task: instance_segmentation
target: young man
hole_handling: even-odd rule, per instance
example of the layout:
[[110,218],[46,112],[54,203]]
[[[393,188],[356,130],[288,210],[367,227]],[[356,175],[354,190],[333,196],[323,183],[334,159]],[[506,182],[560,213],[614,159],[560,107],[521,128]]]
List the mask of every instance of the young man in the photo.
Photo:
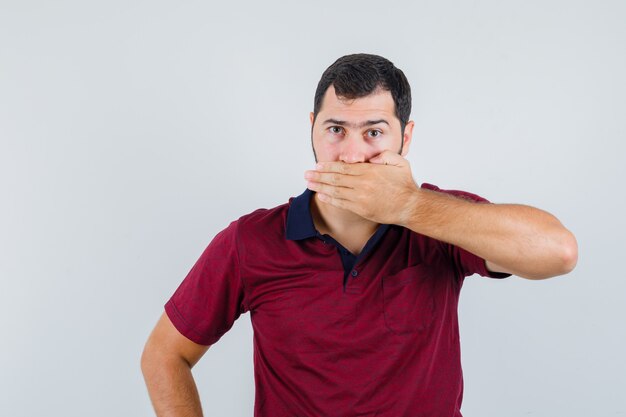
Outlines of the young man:
[[577,261],[577,244],[573,235],[552,214],[522,204],[493,204],[478,195],[463,191],[440,189],[433,184],[415,184],[407,159],[414,123],[408,120],[411,108],[410,87],[403,73],[385,58],[367,53],[342,56],[322,74],[315,96],[311,135],[314,157],[322,165],[306,172],[307,190],[277,207],[253,211],[233,221],[213,239],[168,302],[142,354],[142,369],[154,408],[159,416],[201,416],[201,407],[191,369],[212,344],[216,343],[241,314],[249,311],[254,333],[255,417],[417,417],[422,416],[459,417],[463,391],[457,311],[459,295],[465,277],[475,273],[490,278],[506,278],[513,274],[528,279],[543,279],[571,272]]

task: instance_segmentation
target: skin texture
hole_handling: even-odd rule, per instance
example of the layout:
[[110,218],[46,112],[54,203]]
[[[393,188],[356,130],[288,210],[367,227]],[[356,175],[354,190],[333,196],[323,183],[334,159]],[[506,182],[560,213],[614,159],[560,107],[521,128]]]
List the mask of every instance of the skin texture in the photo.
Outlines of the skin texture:
[[[304,171],[308,189],[315,191],[311,206],[314,222],[320,233],[328,233],[356,255],[381,223],[402,225],[416,232],[463,248],[485,259],[487,270],[510,273],[526,279],[543,279],[568,273],[575,268],[578,257],[578,246],[574,235],[552,214],[530,206],[518,204],[479,204],[460,198],[420,188],[413,179],[409,162],[404,157],[408,152],[414,122],[409,122],[403,138],[405,142],[402,154],[397,154],[400,132],[400,124],[393,114],[393,101],[389,92],[383,92],[355,100],[341,101],[329,87],[312,129],[312,141],[319,162],[315,169]],[[389,137],[384,132],[380,140],[372,140],[371,126],[361,128],[322,124],[327,119],[343,120],[357,125],[365,121],[384,118],[390,122]]]
[[197,389],[191,372],[192,368],[210,347],[194,343],[179,333],[164,311],[146,343],[141,359],[141,368],[153,406],[158,417],[202,417],[201,405]]
[[[389,150],[397,153],[402,146],[402,157],[407,154],[410,147],[414,122],[408,120],[403,136],[400,121],[395,114],[395,104],[390,92],[380,89],[365,97],[349,100],[338,97],[332,84],[325,93],[320,110],[314,122],[314,112],[309,113],[312,126],[312,143],[316,161],[339,161],[349,164],[369,162],[383,151]],[[375,232],[380,223],[369,219],[349,210],[321,201],[315,192],[311,202],[311,212],[315,226],[320,233],[330,235],[357,256],[368,240]],[[368,121],[376,121],[382,119],[388,122],[359,127],[353,126]],[[343,125],[335,123],[323,123],[329,119],[347,122]]]

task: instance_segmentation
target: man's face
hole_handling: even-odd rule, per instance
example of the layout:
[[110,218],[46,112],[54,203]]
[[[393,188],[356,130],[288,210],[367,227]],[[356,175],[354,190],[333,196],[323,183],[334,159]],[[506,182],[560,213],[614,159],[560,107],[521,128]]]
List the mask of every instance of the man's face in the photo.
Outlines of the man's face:
[[327,89],[321,107],[313,126],[313,112],[309,113],[312,126],[312,144],[316,162],[339,161],[350,163],[367,162],[373,157],[386,149],[398,153],[404,140],[401,155],[405,156],[408,152],[414,121],[409,121],[402,136],[400,121],[395,115],[395,105],[390,92],[380,89],[367,96],[351,100],[340,100],[336,95],[333,84]]

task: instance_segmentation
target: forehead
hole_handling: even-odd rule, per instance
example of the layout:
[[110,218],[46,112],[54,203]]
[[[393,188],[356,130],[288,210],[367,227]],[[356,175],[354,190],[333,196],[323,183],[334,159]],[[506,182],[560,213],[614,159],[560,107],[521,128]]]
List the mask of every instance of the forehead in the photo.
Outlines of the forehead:
[[389,118],[395,117],[395,105],[390,92],[379,88],[367,96],[349,100],[344,98],[337,97],[336,92],[332,83],[325,93],[319,113],[324,113],[325,116],[342,116],[346,118],[351,117],[357,118],[365,115],[372,116],[376,115],[385,116]]

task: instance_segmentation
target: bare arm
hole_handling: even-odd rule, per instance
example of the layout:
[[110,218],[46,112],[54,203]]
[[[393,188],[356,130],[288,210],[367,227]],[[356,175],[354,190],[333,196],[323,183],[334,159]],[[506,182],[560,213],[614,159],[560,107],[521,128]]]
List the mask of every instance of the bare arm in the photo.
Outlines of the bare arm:
[[307,187],[316,193],[320,201],[353,212],[362,217],[381,224],[397,224],[418,233],[462,248],[484,259],[488,269],[512,274],[529,279],[543,279],[572,272],[578,260],[578,246],[574,234],[564,227],[556,217],[545,211],[527,205],[515,204],[483,204],[418,186],[413,179],[409,163],[406,159],[390,150],[385,150],[370,159],[370,163],[346,163],[342,161],[332,161],[318,162],[314,171],[306,171]]
[[461,247],[485,259],[488,269],[503,272],[508,272],[527,279],[543,279],[568,273],[573,270],[577,262],[578,254],[577,242],[573,234],[561,224],[559,220],[548,212],[527,205],[513,204],[480,204],[446,194],[421,188],[414,193],[415,201],[410,205],[411,211],[406,217],[406,227],[414,231]]
[[164,311],[145,345],[141,359],[141,367],[152,404],[158,417],[203,417],[201,405],[196,385],[190,370],[208,349],[210,346],[198,345],[179,333]]

